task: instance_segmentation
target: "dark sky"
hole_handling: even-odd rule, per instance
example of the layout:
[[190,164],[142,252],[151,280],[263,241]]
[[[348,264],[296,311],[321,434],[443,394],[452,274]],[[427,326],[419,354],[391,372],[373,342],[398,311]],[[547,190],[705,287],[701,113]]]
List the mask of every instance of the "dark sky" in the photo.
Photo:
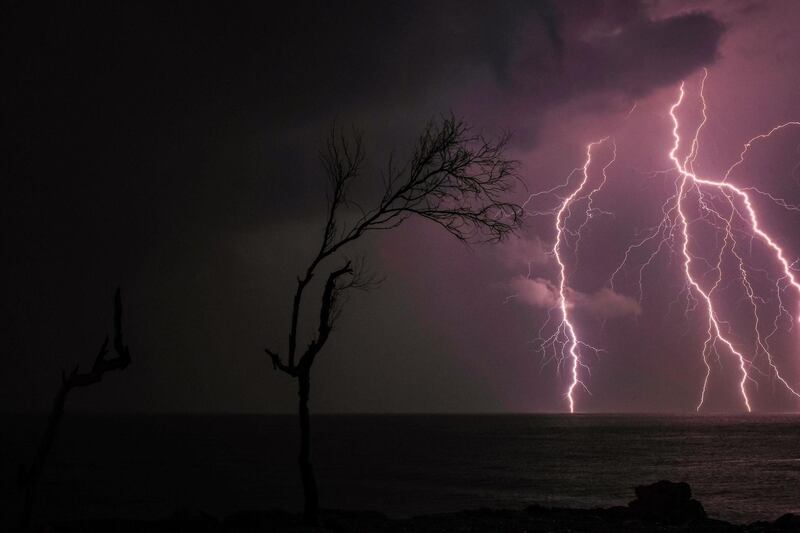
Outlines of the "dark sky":
[[[651,225],[667,183],[643,179],[644,170],[665,168],[670,126],[666,112],[680,82],[709,67],[707,91],[714,117],[708,127],[708,169],[724,168],[749,137],[782,121],[800,118],[798,9],[790,2],[608,2],[294,2],[289,8],[256,3],[64,3],[5,2],[0,19],[3,79],[2,303],[3,363],[0,375],[0,411],[43,410],[50,404],[61,368],[90,364],[110,324],[113,288],[122,284],[126,306],[126,333],[134,361],[130,369],[70,398],[73,408],[93,411],[226,412],[287,412],[295,406],[294,382],[270,369],[263,347],[285,350],[293,281],[318,246],[326,193],[317,153],[332,122],[357,125],[366,131],[371,168],[379,166],[393,149],[401,158],[428,117],[452,111],[490,135],[510,129],[525,185],[532,191],[552,187],[580,164],[585,142],[613,134],[621,151],[604,203],[618,215],[594,227],[574,290],[596,295],[636,229]],[[563,379],[531,347],[545,311],[510,296],[532,260],[543,279],[554,279],[541,250],[553,245],[552,219],[531,216],[518,240],[499,246],[466,248],[421,221],[365,240],[357,250],[388,278],[379,291],[354,296],[316,367],[312,404],[317,412],[443,412],[564,410]],[[638,311],[584,316],[586,330],[609,353],[593,363],[592,396],[584,396],[584,410],[692,410],[702,377],[698,330],[667,309],[679,289],[665,259],[653,297]],[[798,134],[778,141],[779,157],[758,159],[775,177],[779,192],[800,199],[800,191],[785,184],[797,159]],[[797,218],[774,222],[798,255]],[[779,393],[758,398],[761,410],[790,408],[793,404]],[[721,386],[711,405],[719,410],[739,407]],[[374,191],[377,177],[368,173],[359,186],[365,196]],[[631,287],[623,286],[619,298],[636,297]]]

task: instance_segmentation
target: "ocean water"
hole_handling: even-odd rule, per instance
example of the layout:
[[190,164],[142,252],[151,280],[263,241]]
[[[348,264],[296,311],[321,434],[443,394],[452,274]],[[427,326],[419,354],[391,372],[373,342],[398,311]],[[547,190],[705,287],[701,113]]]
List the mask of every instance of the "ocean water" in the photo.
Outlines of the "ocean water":
[[[312,419],[314,460],[323,507],[379,510],[395,517],[481,507],[521,508],[529,504],[582,507],[624,505],[633,497],[633,486],[663,479],[688,482],[711,516],[737,522],[776,518],[786,512],[800,512],[800,416],[683,416],[579,415],[347,416],[317,416]],[[51,519],[102,517],[161,518],[182,507],[221,515],[241,509],[299,508],[300,488],[295,463],[297,428],[294,416],[85,416],[67,414],[41,483],[37,517]],[[29,460],[45,423],[42,417],[0,416],[0,512],[6,525],[16,511],[19,500],[14,484],[18,462]]]

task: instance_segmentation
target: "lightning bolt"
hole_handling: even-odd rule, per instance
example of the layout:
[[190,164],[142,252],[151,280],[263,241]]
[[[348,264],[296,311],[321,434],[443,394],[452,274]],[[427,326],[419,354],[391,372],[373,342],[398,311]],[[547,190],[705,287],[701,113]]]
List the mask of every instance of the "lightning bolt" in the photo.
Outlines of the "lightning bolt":
[[[683,138],[679,112],[686,98],[685,82],[680,84],[677,97],[669,109],[673,142],[667,154],[672,167],[654,174],[676,175],[674,192],[662,202],[660,222],[627,247],[620,263],[610,276],[609,285],[614,290],[616,280],[642,251],[646,254],[637,269],[637,287],[640,304],[643,298],[645,273],[659,255],[667,251],[679,256],[684,285],[681,295],[686,299],[685,316],[699,311],[704,317],[706,335],[700,352],[706,370],[695,409],[701,411],[706,398],[714,360],[720,361],[723,355],[731,357],[738,370],[737,390],[745,410],[752,412],[751,387],[758,385],[757,375],[770,376],[796,399],[800,394],[780,372],[770,345],[771,338],[779,332],[782,318],[788,318],[790,326],[795,322],[794,315],[784,303],[784,293],[790,289],[800,298],[800,283],[796,274],[799,260],[790,261],[778,239],[764,229],[753,199],[755,194],[783,209],[800,212],[800,207],[755,187],[736,185],[734,175],[755,143],[764,141],[787,128],[800,126],[800,121],[786,122],[748,140],[736,161],[718,178],[703,177],[693,168],[700,151],[700,136],[708,119],[705,86],[709,71],[705,70],[697,93],[702,115],[690,138]],[[589,184],[594,149],[610,140],[605,138],[587,145],[584,165],[570,174],[564,184],[533,195],[528,200],[547,194],[556,195],[563,189],[569,189],[572,176],[579,174],[581,179],[556,208],[529,212],[536,215],[549,214],[554,217],[555,241],[552,251],[558,270],[558,283],[554,286],[557,302],[540,331],[541,347],[569,369],[570,379],[565,394],[571,412],[575,412],[577,389],[589,390],[582,376],[589,371],[582,350],[601,351],[582,341],[571,313],[569,278],[565,252],[571,240],[576,258],[584,228],[595,214],[610,214],[593,207],[593,197],[607,182],[606,170],[616,160],[616,144],[611,159],[603,168],[600,183],[592,189]],[[738,284],[751,311],[753,345],[748,347],[732,336],[718,292]],[[766,251],[768,261],[777,268],[771,273],[766,269],[757,269],[746,261],[742,241],[748,242],[751,256],[755,241]],[[699,224],[712,228],[718,236],[712,259],[695,251],[700,241]],[[582,224],[571,230],[568,223],[577,203],[586,202]],[[765,293],[752,281],[755,273],[772,281],[772,288]],[[772,321],[762,319],[774,294]],[[556,330],[545,338],[542,333],[554,320]],[[759,359],[766,361],[766,366],[759,365]]]
[[[774,133],[797,122],[788,123],[777,126],[765,134],[754,137],[746,143],[738,161],[729,168],[721,179],[716,180],[699,176],[693,169],[693,163],[698,155],[700,130],[707,120],[707,107],[704,95],[704,85],[709,72],[705,71],[699,94],[702,106],[703,119],[693,136],[689,155],[682,161],[676,155],[681,146],[680,125],[677,112],[685,96],[684,83],[680,86],[678,99],[672,106],[669,113],[672,121],[674,144],[669,156],[680,176],[680,184],[674,207],[679,222],[683,268],[688,287],[698,296],[705,308],[708,324],[708,335],[704,343],[702,353],[707,370],[696,409],[700,410],[704,403],[711,368],[708,362],[709,349],[722,345],[732,354],[738,363],[741,376],[738,386],[743,403],[748,412],[753,411],[747,389],[748,382],[757,383],[748,373],[759,350],[766,354],[769,366],[775,377],[795,397],[800,397],[779,372],[771,353],[760,332],[758,308],[759,301],[752,286],[743,257],[737,250],[737,243],[732,225],[734,218],[740,219],[749,229],[751,236],[757,237],[770,249],[781,268],[782,274],[776,286],[777,294],[781,293],[780,280],[786,279],[800,295],[800,285],[797,281],[783,250],[774,238],[762,229],[748,190],[752,190],[764,194],[754,188],[745,188],[737,186],[728,181],[733,170],[743,162],[747,151],[756,140],[769,138]],[[748,358],[721,327],[720,313],[711,297],[723,279],[723,259],[726,251],[730,251],[737,261],[740,280],[752,309],[754,317],[754,332],[757,348],[752,357]],[[717,278],[709,290],[704,289],[692,269],[694,257],[690,251],[691,232],[686,210],[689,189],[695,189],[701,210],[723,223],[724,242],[713,270],[717,272]],[[726,217],[709,202],[704,191],[716,193],[725,200],[730,214]],[[781,312],[787,311],[781,304]]]
[[[565,249],[570,238],[574,238],[573,250],[577,256],[583,232],[590,220],[599,214],[610,214],[594,206],[594,197],[603,187],[608,180],[607,170],[616,160],[616,146],[611,140],[613,147],[612,156],[602,168],[600,182],[590,189],[590,169],[595,148],[610,141],[608,137],[589,143],[586,147],[584,165],[569,174],[565,183],[542,193],[547,194],[569,187],[572,176],[579,173],[580,178],[576,186],[561,201],[557,207],[548,211],[536,211],[531,213],[539,214],[550,213],[554,214],[556,239],[551,252],[556,261],[558,270],[557,303],[548,313],[548,319],[540,331],[539,342],[541,351],[545,354],[552,350],[552,355],[558,362],[558,367],[567,366],[569,374],[569,384],[565,394],[571,412],[575,411],[575,401],[576,389],[582,388],[589,394],[589,390],[581,376],[583,370],[588,372],[589,368],[582,359],[582,348],[599,354],[602,350],[581,340],[570,312],[568,274],[565,256]],[[573,214],[572,210],[575,204],[585,200],[584,218],[576,229],[570,229],[567,224]],[[552,320],[554,311],[559,317],[554,332],[547,337],[543,336],[543,332]]]

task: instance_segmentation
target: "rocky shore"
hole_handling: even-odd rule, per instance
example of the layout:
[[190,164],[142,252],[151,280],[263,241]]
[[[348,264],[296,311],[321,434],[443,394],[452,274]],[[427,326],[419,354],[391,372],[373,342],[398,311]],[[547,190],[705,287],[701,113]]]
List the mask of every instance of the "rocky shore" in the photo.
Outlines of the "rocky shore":
[[464,533],[533,533],[537,532],[566,533],[597,532],[601,533],[676,532],[692,531],[703,532],[744,532],[748,533],[800,531],[800,516],[787,514],[771,522],[766,521],[749,524],[733,524],[708,517],[701,503],[693,498],[688,484],[661,481],[652,485],[640,486],[635,489],[636,498],[627,505],[603,509],[580,509],[550,508],[534,505],[521,510],[485,509],[426,515],[404,519],[393,519],[376,512],[340,511],[330,510],[322,511],[318,527],[303,526],[300,516],[279,510],[239,512],[221,519],[201,513],[178,512],[171,519],[155,521],[118,520],[88,520],[50,524],[42,529],[49,532],[102,532],[107,533],[150,532],[312,532],[319,531],[363,533],[439,533],[443,532]]

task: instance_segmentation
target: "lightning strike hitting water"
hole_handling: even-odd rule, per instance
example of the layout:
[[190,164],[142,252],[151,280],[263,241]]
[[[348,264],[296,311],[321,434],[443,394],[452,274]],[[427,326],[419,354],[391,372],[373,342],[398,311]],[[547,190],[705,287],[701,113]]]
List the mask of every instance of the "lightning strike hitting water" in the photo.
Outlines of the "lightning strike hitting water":
[[[707,119],[707,109],[704,93],[707,70],[701,83],[699,95],[702,106],[703,119],[692,138],[690,154],[681,162],[676,153],[681,148],[680,124],[676,113],[685,96],[684,83],[680,87],[678,99],[669,110],[673,125],[674,144],[669,156],[680,176],[680,186],[674,202],[681,233],[681,250],[687,286],[698,295],[704,306],[708,321],[708,335],[704,343],[702,354],[707,370],[697,406],[698,412],[703,405],[711,370],[708,360],[710,349],[717,350],[717,346],[722,345],[736,358],[741,375],[739,389],[743,404],[749,413],[752,409],[747,389],[748,382],[757,383],[749,374],[754,368],[754,359],[760,352],[767,356],[768,365],[774,376],[793,396],[800,397],[779,372],[767,343],[762,338],[759,321],[759,302],[749,278],[748,269],[741,254],[737,250],[737,243],[732,224],[736,217],[748,227],[751,236],[757,237],[770,249],[781,268],[781,276],[776,283],[776,292],[780,296],[782,289],[780,282],[785,279],[800,295],[800,287],[782,249],[773,238],[762,229],[748,191],[764,194],[783,207],[793,207],[753,187],[745,188],[731,184],[728,180],[733,170],[743,162],[747,151],[756,140],[769,138],[773,133],[798,122],[785,123],[774,128],[767,133],[752,138],[746,143],[738,161],[731,166],[719,181],[698,176],[692,167],[698,153],[700,132]],[[739,278],[753,311],[756,347],[749,359],[721,328],[720,312],[711,297],[723,279],[723,263],[725,252],[729,250],[738,263]],[[689,250],[692,236],[685,206],[691,188],[698,195],[699,209],[723,224],[721,228],[724,238],[714,270],[717,274],[714,284],[706,291],[693,272],[692,266],[695,259]],[[720,194],[728,208],[728,217],[724,215],[705,198],[708,191]],[[789,312],[780,304],[780,313]]]
[[[646,256],[637,269],[639,303],[644,295],[644,273],[664,250],[674,251],[679,254],[684,281],[685,315],[695,311],[701,312],[706,323],[706,334],[701,353],[706,370],[696,407],[698,411],[704,406],[714,361],[720,361],[723,353],[733,359],[739,372],[738,391],[743,406],[748,412],[752,411],[750,387],[759,385],[755,375],[770,376],[795,398],[800,398],[800,394],[780,372],[770,345],[770,339],[779,331],[781,319],[788,318],[790,326],[795,322],[793,314],[784,303],[783,294],[790,289],[800,298],[800,283],[795,272],[798,260],[790,261],[780,242],[762,227],[752,195],[757,195],[784,209],[800,212],[800,207],[751,186],[744,187],[733,183],[733,172],[742,165],[752,145],[792,126],[800,126],[800,122],[786,122],[747,140],[739,157],[718,180],[699,175],[693,167],[700,150],[700,136],[708,118],[704,87],[709,72],[705,71],[697,94],[703,115],[689,142],[683,140],[678,113],[686,97],[685,84],[680,85],[677,98],[669,109],[673,141],[668,156],[676,174],[675,191],[661,206],[662,218],[658,225],[642,238],[627,248],[620,264],[611,274],[609,285],[613,291],[616,279],[633,261],[634,255],[644,251]],[[583,231],[594,214],[610,214],[593,207],[593,196],[606,184],[606,171],[616,158],[616,144],[610,161],[603,167],[600,183],[590,190],[588,185],[594,148],[607,142],[608,138],[588,144],[584,166],[570,173],[565,184],[531,196],[529,202],[540,195],[553,194],[569,187],[572,176],[580,171],[580,182],[554,209],[528,212],[535,215],[548,214],[555,216],[555,242],[552,251],[558,270],[557,303],[550,311],[539,337],[542,351],[569,368],[570,381],[565,394],[571,413],[576,409],[575,393],[579,387],[589,392],[582,375],[589,370],[582,356],[582,349],[600,351],[580,340],[571,310],[568,270],[565,254],[567,242],[572,237],[572,247],[576,256]],[[752,313],[753,347],[748,347],[732,334],[718,292],[732,283],[739,284]],[[777,277],[767,277],[769,272],[746,263],[740,241],[744,238],[749,244],[751,254],[755,240],[768,252],[767,260],[777,267]],[[699,224],[709,225],[720,237],[712,261],[692,251],[700,237],[694,227]],[[575,205],[582,201],[586,202],[583,222],[573,231],[567,224]],[[757,272],[770,279],[773,285],[768,294],[759,293],[751,278]],[[770,330],[764,331],[763,313],[770,299],[769,294],[774,294],[776,303]],[[554,320],[556,324],[553,335],[545,336],[541,334]],[[735,264],[733,278],[727,273],[726,261]],[[766,360],[765,369],[758,365],[759,357]],[[677,154],[682,151],[688,153],[682,158]],[[554,311],[560,319],[553,320]]]
[[[551,252],[558,265],[557,307],[550,310],[547,322],[540,332],[540,345],[543,352],[552,351],[552,357],[557,360],[559,369],[566,365],[571,381],[565,394],[571,412],[575,411],[575,391],[579,386],[589,392],[581,376],[581,370],[590,370],[582,358],[581,350],[586,349],[598,354],[601,350],[580,340],[575,324],[570,315],[570,308],[567,266],[563,248],[569,238],[574,237],[574,248],[576,257],[582,234],[590,219],[599,214],[610,214],[595,207],[593,203],[595,194],[599,192],[606,183],[608,168],[614,163],[616,156],[616,146],[612,140],[613,148],[612,156],[602,168],[600,182],[589,190],[590,174],[594,148],[609,142],[607,138],[587,144],[584,166],[570,173],[565,184],[544,193],[552,193],[561,188],[569,188],[570,178],[580,170],[580,179],[577,185],[561,202],[557,208],[548,212],[555,214],[555,224],[556,240]],[[586,203],[582,223],[574,230],[567,227],[574,205],[584,199]],[[556,308],[560,317],[553,334],[545,339],[542,333],[552,319],[552,313]]]

